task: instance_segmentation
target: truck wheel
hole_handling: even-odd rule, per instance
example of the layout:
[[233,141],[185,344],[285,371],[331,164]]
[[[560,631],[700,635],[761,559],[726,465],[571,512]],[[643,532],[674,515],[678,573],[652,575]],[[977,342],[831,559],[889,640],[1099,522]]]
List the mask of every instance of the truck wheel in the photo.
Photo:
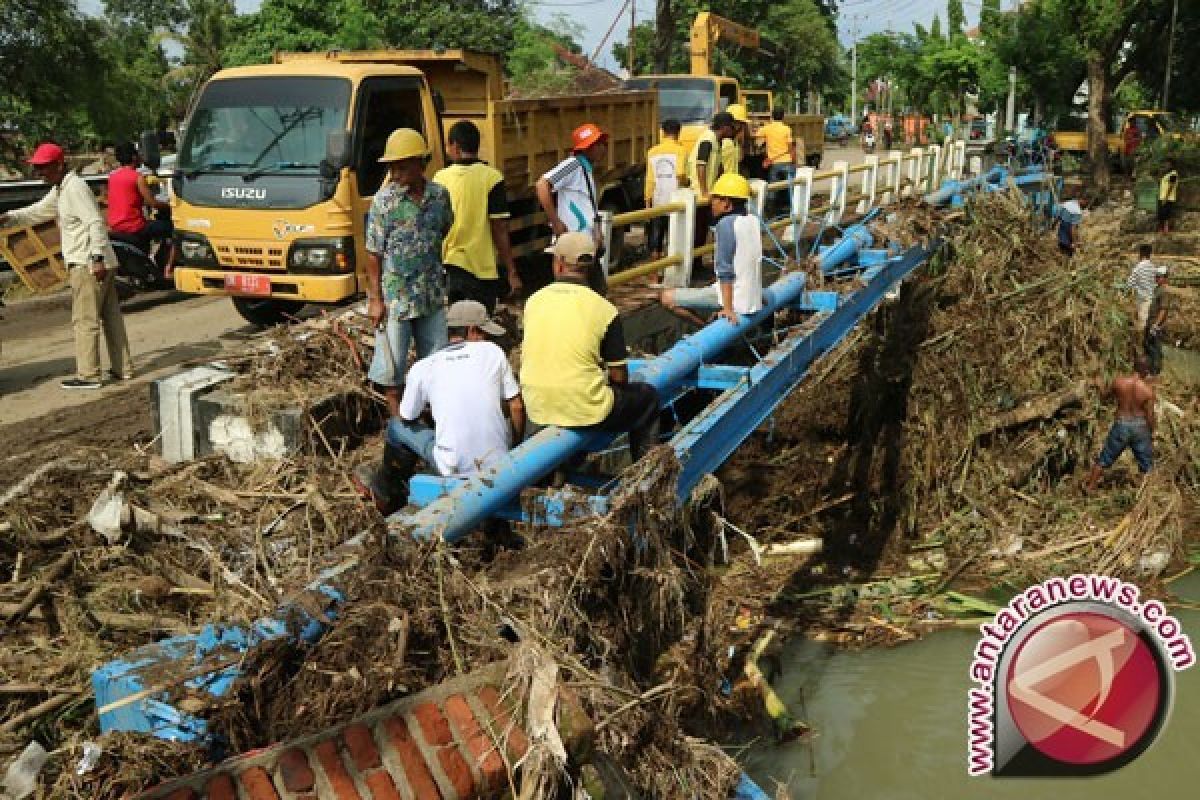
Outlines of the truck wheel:
[[233,297],[232,300],[236,310],[244,319],[253,324],[262,327],[269,327],[289,322],[305,306],[304,302],[289,300],[249,298],[250,297]]
[[808,155],[806,158],[806,165],[815,169],[819,169],[822,159],[822,153],[814,153]]

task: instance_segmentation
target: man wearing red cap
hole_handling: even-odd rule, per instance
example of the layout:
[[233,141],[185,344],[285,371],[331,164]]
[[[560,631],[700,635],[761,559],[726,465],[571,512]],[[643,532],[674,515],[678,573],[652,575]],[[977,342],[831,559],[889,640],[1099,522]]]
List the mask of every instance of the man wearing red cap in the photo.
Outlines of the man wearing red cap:
[[[607,134],[598,125],[588,122],[576,128],[572,136],[572,154],[543,175],[536,183],[536,192],[541,206],[547,217],[555,237],[568,232],[581,232],[590,234],[598,247],[602,244],[598,213],[598,199],[594,175],[595,165],[602,165],[607,157]],[[603,294],[605,289],[602,273],[597,266],[589,276],[589,286]]]
[[105,220],[99,212],[93,194],[81,177],[66,169],[64,151],[56,144],[42,143],[28,160],[37,176],[51,185],[50,192],[35,204],[0,215],[0,227],[28,226],[56,219],[60,230],[62,257],[67,266],[72,296],[72,317],[76,354],[76,376],[62,381],[61,386],[68,389],[99,389],[102,385],[99,351],[99,335],[102,327],[108,351],[111,376],[118,381],[132,378],[133,370],[124,323],[113,283],[118,263],[108,238]]

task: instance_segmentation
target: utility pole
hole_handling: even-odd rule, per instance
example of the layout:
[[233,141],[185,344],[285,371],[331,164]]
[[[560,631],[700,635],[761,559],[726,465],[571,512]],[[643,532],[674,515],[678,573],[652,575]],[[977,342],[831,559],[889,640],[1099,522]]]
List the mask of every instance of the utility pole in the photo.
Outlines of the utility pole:
[[1178,0],[1174,0],[1172,7],[1172,11],[1164,77],[1162,100],[1162,110],[1169,110],[1169,95],[1170,81],[1173,62],[1173,49],[1178,6]]
[[851,124],[858,125],[857,106],[857,61],[858,15],[851,15],[852,27],[851,31],[852,35],[852,82],[851,105]]
[[633,0],[630,4],[630,27],[628,51],[628,70],[631,78],[635,76],[635,49],[636,27],[636,0]]
[[[1011,135],[1015,129],[1015,96],[1017,77],[1017,71],[1015,66],[1010,66],[1009,73],[1009,91],[1007,101],[1005,124],[1005,131]],[[1016,40],[1020,0],[1013,0],[1013,36]]]

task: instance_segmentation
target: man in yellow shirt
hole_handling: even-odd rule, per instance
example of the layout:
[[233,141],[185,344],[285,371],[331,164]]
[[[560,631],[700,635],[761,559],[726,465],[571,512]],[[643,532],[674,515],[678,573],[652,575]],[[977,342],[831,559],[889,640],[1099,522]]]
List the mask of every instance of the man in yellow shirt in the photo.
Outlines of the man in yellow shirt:
[[505,295],[497,268],[498,254],[506,266],[509,293],[519,294],[522,283],[516,268],[509,237],[509,212],[503,175],[499,171],[478,159],[481,137],[478,128],[469,120],[460,120],[451,127],[447,136],[447,152],[453,162],[435,174],[433,181],[448,189],[453,211],[453,223],[443,243],[443,259],[446,276],[447,301],[452,304],[460,300],[472,300],[482,303],[491,315],[500,297]]
[[555,282],[530,295],[525,307],[520,381],[528,418],[539,425],[612,432],[628,432],[631,453],[635,461],[656,443],[659,423],[658,392],[650,384],[628,381],[627,352],[617,307],[588,287],[588,273],[596,259],[596,244],[590,233],[570,232],[558,237],[554,249]]
[[1169,233],[1170,219],[1173,213],[1177,197],[1178,175],[1172,164],[1168,163],[1167,167],[1168,171],[1160,180],[1158,199],[1158,208],[1157,213],[1160,233]]
[[743,151],[743,144],[749,137],[749,118],[745,106],[740,104],[730,104],[726,110],[734,119],[735,125],[734,136],[722,142],[721,154],[723,173],[741,174],[741,163]]
[[[663,140],[647,151],[644,198],[647,209],[669,203],[674,191],[686,184],[685,168],[688,150],[678,141],[682,125],[676,120],[667,120],[662,123]],[[651,220],[648,226],[648,244],[654,258],[661,258],[668,220],[665,216]]]
[[[797,146],[790,127],[783,122],[784,112],[783,108],[775,108],[772,113],[772,121],[758,130],[755,136],[756,141],[761,142],[764,148],[763,166],[767,169],[767,182],[772,183],[793,179],[798,162]],[[790,206],[786,190],[774,193],[772,201],[778,213]]]

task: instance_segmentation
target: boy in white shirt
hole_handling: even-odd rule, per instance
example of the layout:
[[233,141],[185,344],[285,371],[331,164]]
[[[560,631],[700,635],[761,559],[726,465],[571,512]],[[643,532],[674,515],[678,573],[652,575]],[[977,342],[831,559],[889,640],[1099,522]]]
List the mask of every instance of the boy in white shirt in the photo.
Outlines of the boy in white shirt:
[[715,270],[718,280],[714,285],[698,289],[684,288],[665,290],[662,295],[662,304],[674,313],[700,326],[707,324],[700,314],[718,312],[718,316],[737,325],[741,314],[752,314],[762,309],[762,242],[759,221],[747,208],[751,190],[748,182],[743,176],[727,173],[717,180],[711,191],[713,216],[717,218],[715,226]]
[[[386,515],[398,510],[407,501],[407,484],[419,458],[443,476],[467,477],[494,464],[524,435],[525,413],[519,386],[502,349],[485,337],[503,335],[505,330],[490,319],[482,303],[466,299],[452,304],[447,312],[448,344],[412,365],[408,373],[398,415],[391,420],[386,431],[384,459],[380,468],[361,468],[355,475],[356,486]],[[428,406],[436,425],[432,429],[419,420]],[[503,414],[507,404],[509,419]]]

